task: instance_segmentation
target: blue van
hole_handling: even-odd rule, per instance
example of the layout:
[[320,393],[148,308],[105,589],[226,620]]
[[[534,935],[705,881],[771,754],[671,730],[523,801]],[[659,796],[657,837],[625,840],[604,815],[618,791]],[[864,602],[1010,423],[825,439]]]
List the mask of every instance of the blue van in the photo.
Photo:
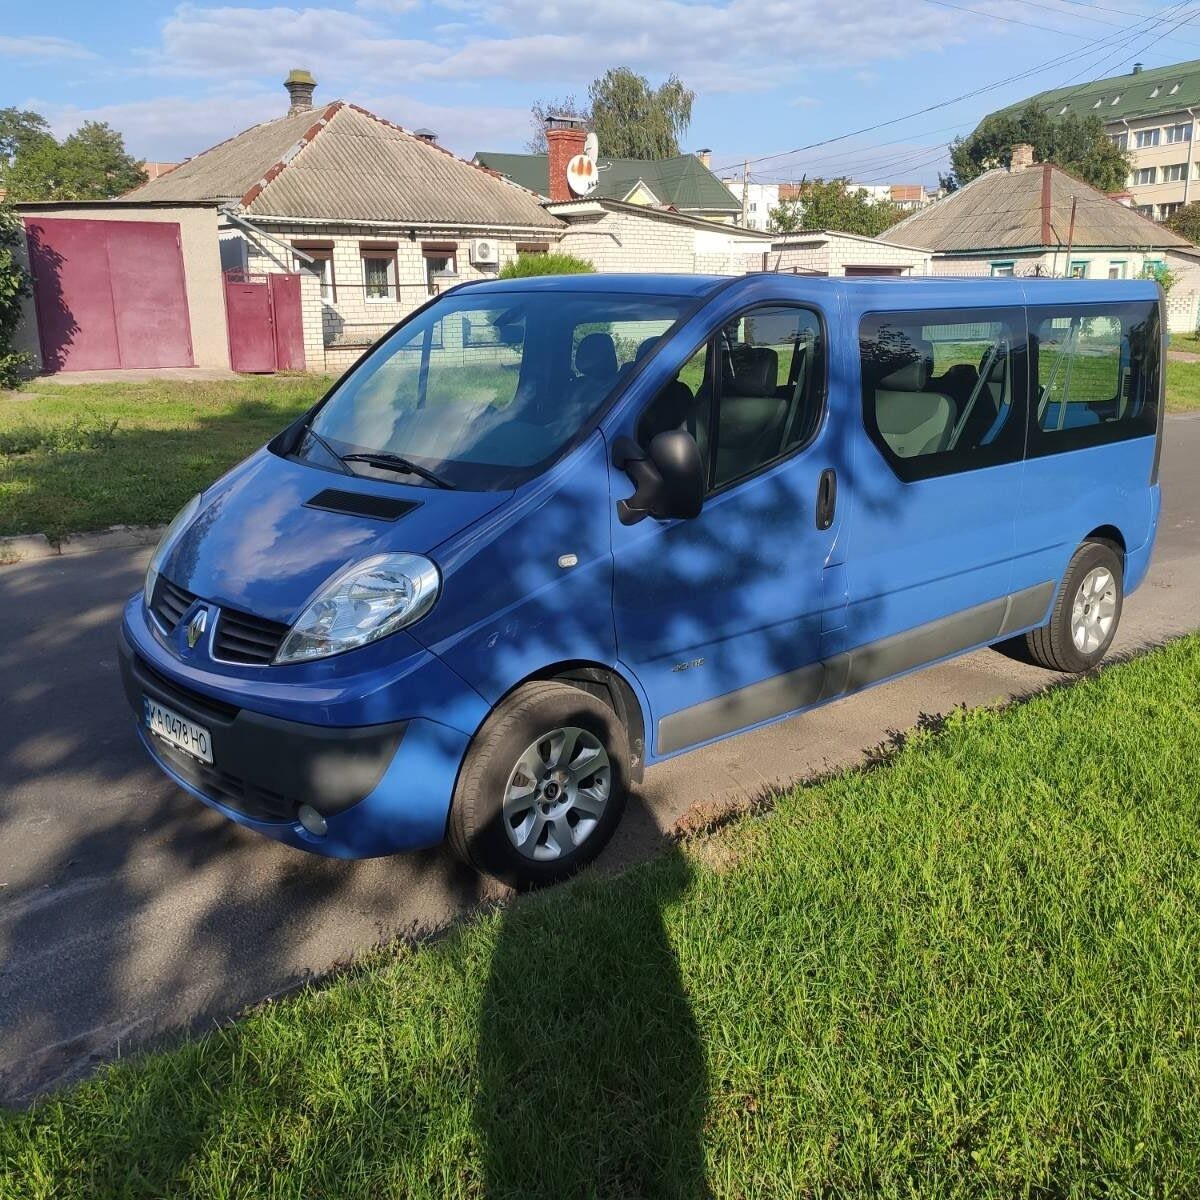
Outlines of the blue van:
[[1141,281],[820,278],[767,274],[740,277],[596,275],[471,283],[444,293],[403,321],[300,419],[185,506],[164,535],[122,623],[124,683],[146,750],[176,783],[238,823],[299,848],[348,859],[426,847],[446,839],[477,868],[520,886],[558,880],[595,856],[611,836],[644,766],[978,647],[1018,640],[1029,657],[1056,671],[1085,672],[1106,654],[1127,595],[1145,579],[1159,518],[1164,325],[1159,285]]

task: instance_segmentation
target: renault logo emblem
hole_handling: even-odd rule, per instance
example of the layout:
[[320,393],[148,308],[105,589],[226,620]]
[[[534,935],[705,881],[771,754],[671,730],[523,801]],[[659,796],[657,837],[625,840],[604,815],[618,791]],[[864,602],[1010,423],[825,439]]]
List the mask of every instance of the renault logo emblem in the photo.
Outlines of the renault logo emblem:
[[207,609],[201,608],[193,617],[186,628],[187,642],[189,649],[194,649],[206,630],[207,618]]

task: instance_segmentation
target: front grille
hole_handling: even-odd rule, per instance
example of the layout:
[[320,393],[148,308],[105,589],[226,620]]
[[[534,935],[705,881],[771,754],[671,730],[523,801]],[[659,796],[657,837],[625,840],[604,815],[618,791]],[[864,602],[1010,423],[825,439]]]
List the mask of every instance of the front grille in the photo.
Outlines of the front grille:
[[255,665],[266,665],[273,661],[288,630],[288,626],[233,610],[221,609],[215,634],[214,656],[225,661]]
[[279,822],[289,822],[295,819],[295,805],[279,793],[248,783],[240,777],[218,769],[202,762],[151,735],[150,739],[155,753],[171,767],[178,775],[208,798],[256,820]]
[[164,576],[159,575],[151,602],[151,611],[163,627],[169,631],[174,629],[183,615],[197,599],[195,595],[177,586]]

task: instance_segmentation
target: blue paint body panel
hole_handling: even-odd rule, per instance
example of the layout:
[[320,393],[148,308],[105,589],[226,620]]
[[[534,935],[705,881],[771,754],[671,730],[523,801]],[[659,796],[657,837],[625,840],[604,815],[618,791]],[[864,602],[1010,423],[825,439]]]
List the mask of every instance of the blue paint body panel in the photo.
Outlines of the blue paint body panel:
[[[219,710],[223,706],[327,730],[409,723],[397,751],[369,795],[329,817],[325,836],[310,835],[298,821],[255,820],[160,764],[176,781],[233,820],[300,849],[348,859],[432,845],[441,839],[464,755],[494,706],[523,681],[585,666],[611,671],[640,705],[649,764],[679,752],[659,745],[659,723],[706,711],[732,696],[780,696],[772,712],[747,704],[747,719],[719,736],[782,718],[833,696],[812,672],[914,630],[1059,583],[1075,547],[1094,530],[1115,531],[1125,546],[1125,591],[1136,590],[1148,570],[1162,502],[1154,474],[1157,438],[1148,436],[910,482],[899,479],[864,425],[858,329],[868,314],[1045,306],[1160,301],[1157,285],[1142,281],[868,280],[759,275],[733,280],[703,276],[591,276],[469,285],[498,292],[571,290],[685,297],[695,303],[671,334],[621,379],[591,429],[539,475],[511,491],[441,490],[396,479],[349,476],[286,457],[273,442],[205,490],[200,509],[162,561],[162,574],[215,613],[227,608],[288,626],[330,578],[372,554],[409,551],[430,557],[441,575],[441,594],[432,611],[408,628],[338,656],[282,666],[239,665],[214,658],[215,619],[192,648],[181,625],[168,634],[150,617],[140,593],[126,605],[122,629],[135,656],[165,685]],[[615,505],[634,490],[626,474],[612,465],[613,448],[701,344],[740,312],[759,303],[804,305],[819,315],[826,339],[826,408],[815,433],[802,449],[711,497],[695,519],[621,524]],[[306,502],[327,487],[416,505],[392,522],[309,507]],[[836,510],[827,529],[814,520],[819,481],[827,469],[839,480]],[[1049,423],[1082,432],[1100,421],[1093,411],[1049,409]],[[977,638],[929,660],[981,645]]]

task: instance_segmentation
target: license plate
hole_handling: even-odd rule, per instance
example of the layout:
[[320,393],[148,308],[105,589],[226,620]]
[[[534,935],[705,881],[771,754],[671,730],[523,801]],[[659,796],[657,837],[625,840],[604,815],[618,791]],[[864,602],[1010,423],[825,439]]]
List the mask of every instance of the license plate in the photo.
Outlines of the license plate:
[[211,736],[209,730],[185,718],[171,709],[144,695],[144,720],[148,729],[163,740],[205,763],[212,764]]

